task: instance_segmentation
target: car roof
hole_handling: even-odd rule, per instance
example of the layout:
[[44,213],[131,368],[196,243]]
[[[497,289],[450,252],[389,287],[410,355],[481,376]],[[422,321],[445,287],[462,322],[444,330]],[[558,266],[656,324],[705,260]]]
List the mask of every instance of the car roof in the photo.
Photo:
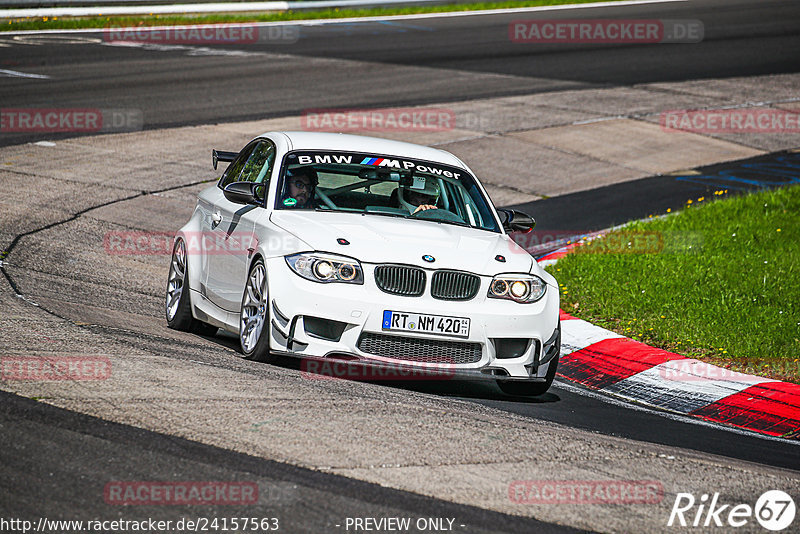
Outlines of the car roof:
[[347,134],[297,131],[278,132],[284,134],[290,141],[292,150],[322,150],[358,152],[418,159],[464,168],[464,164],[455,156],[443,150],[415,144],[373,137]]

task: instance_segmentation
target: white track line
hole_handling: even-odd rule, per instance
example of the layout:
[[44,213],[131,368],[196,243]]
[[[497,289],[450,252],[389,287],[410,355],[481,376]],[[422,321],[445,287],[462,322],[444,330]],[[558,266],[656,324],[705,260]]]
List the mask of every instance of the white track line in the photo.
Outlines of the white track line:
[[34,79],[50,79],[50,76],[45,75],[25,73],[17,71],[2,69],[0,69],[0,76],[5,77],[33,78]]
[[[517,8],[430,13],[384,16],[305,20],[243,23],[237,26],[258,27],[294,25],[305,25],[309,26],[331,24],[393,20],[409,20],[435,18],[448,18],[499,14],[530,13],[565,10],[631,6],[666,3],[685,2],[690,0],[627,0],[616,2],[602,2],[582,4],[571,4]],[[95,27],[94,29],[32,30],[0,32],[0,36],[10,35],[61,33],[97,33],[103,30]],[[22,18],[26,16],[66,16],[59,14],[17,15],[8,14],[14,11],[34,11],[32,10],[0,10],[0,19],[9,18]],[[198,5],[225,5],[224,9],[217,11],[234,12],[233,6],[245,4],[194,4]],[[137,31],[148,30],[154,31],[163,30],[164,26],[158,27],[137,27]],[[134,6],[143,8],[142,14],[157,13],[148,9],[160,6]],[[111,11],[92,8],[97,12],[101,12],[105,15],[113,13]],[[49,10],[62,9],[72,8],[54,8]]]

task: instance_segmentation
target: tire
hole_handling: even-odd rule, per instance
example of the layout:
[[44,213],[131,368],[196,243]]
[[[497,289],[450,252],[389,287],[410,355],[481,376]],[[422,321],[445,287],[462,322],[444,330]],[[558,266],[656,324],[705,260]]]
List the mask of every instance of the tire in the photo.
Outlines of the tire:
[[185,243],[179,238],[174,245],[170,266],[165,299],[165,311],[168,327],[177,330],[190,332],[202,335],[211,336],[216,333],[217,328],[193,318],[191,307],[191,297],[188,282],[188,264],[186,260]]
[[550,362],[546,376],[546,382],[514,381],[504,381],[498,380],[497,383],[502,392],[511,396],[537,396],[542,395],[548,391],[551,386],[555,376],[560,355],[561,336],[560,335],[560,323],[559,326],[559,335],[556,344],[556,354]]
[[240,348],[245,358],[250,360],[267,363],[273,363],[278,356],[271,354],[269,340],[270,318],[267,277],[264,262],[259,258],[253,264],[250,269],[243,294],[240,312],[239,331]]

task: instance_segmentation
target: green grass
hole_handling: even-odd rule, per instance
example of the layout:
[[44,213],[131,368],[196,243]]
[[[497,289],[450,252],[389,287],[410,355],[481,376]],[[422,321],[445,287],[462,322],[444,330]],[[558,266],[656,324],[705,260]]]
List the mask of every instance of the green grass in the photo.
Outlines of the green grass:
[[562,285],[562,307],[566,312],[646,343],[743,372],[800,382],[800,193],[800,184],[787,187],[722,199],[716,192],[711,198],[691,199],[682,211],[665,217],[631,224],[583,248],[583,252],[569,255],[548,269]]
[[113,16],[61,18],[45,18],[3,19],[0,23],[0,34],[5,31],[52,29],[99,28],[110,26],[118,27],[228,23],[283,21],[396,15],[510,8],[589,3],[607,0],[521,0],[519,1],[484,2],[477,3],[389,8],[359,9],[330,9],[314,11],[298,11],[228,14],[216,14],[194,15]]

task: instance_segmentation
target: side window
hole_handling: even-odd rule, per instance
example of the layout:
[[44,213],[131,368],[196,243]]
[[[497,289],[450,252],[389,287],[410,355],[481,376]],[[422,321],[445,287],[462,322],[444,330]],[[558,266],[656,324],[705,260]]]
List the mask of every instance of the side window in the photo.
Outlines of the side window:
[[244,148],[239,154],[235,160],[231,162],[222,177],[218,185],[222,190],[231,183],[239,181],[239,177],[245,164],[249,159],[257,143],[254,142]]
[[246,163],[238,179],[240,181],[245,181],[268,184],[275,159],[276,150],[274,144],[268,140],[261,140],[256,146]]

